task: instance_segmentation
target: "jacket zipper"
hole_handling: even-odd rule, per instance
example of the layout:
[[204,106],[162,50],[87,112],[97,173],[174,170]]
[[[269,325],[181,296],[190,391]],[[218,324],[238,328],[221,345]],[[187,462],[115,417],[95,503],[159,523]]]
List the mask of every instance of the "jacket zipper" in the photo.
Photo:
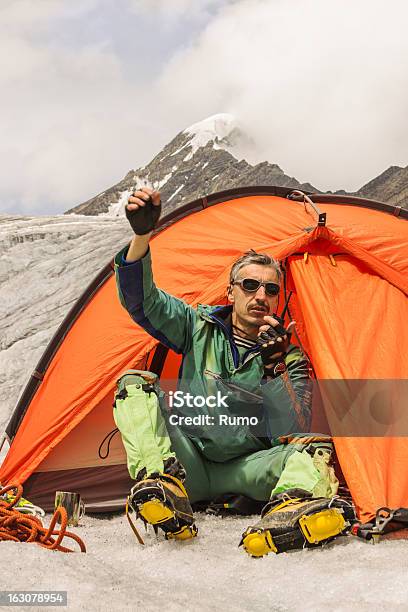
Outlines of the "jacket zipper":
[[239,352],[232,339],[227,328],[222,321],[213,315],[207,315],[212,321],[221,327],[225,333],[229,341],[235,369],[239,368]]

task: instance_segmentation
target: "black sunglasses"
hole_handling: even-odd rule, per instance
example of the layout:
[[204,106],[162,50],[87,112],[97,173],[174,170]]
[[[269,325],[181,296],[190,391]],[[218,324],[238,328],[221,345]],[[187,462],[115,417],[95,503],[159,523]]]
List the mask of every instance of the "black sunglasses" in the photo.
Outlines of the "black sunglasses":
[[265,293],[269,296],[277,296],[280,290],[280,286],[277,284],[272,282],[268,282],[264,283],[255,279],[246,278],[242,279],[236,280],[231,283],[232,285],[236,284],[240,285],[242,289],[248,292],[256,292],[262,285],[265,289]]

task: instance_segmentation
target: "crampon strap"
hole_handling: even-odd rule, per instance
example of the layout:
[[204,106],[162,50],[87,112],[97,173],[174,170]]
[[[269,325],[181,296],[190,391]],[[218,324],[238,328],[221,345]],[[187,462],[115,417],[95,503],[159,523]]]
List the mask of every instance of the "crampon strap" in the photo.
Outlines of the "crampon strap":
[[130,517],[129,502],[128,500],[126,503],[126,516],[130,526],[137,539],[139,543],[139,544],[144,545],[144,542],[137,529],[134,523]]

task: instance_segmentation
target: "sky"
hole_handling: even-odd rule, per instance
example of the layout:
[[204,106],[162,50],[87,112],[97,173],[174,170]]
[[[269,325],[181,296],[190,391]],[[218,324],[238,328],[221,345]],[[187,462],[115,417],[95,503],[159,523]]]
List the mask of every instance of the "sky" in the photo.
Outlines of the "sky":
[[90,198],[121,180],[129,170],[145,165],[179,132],[214,113],[231,113],[255,144],[253,160],[277,163],[288,174],[322,189],[357,189],[392,165],[408,166],[408,38],[406,31],[408,4],[402,0],[125,0],[0,0],[0,212],[31,215],[58,214]]

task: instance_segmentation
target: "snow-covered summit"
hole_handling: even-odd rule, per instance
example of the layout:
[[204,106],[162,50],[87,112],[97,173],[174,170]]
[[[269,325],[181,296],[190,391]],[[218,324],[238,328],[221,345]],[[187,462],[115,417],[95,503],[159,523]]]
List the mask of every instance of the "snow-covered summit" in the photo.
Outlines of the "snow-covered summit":
[[214,143],[219,143],[226,140],[232,133],[238,129],[237,120],[233,115],[225,113],[219,113],[211,116],[199,122],[195,123],[182,132],[186,134],[192,135],[192,139],[189,140],[189,144],[192,149],[192,155],[201,147],[205,147],[210,140],[214,141]]
[[211,116],[190,126],[182,134],[188,137],[182,148],[189,147],[189,152],[183,161],[189,161],[200,148],[206,147],[209,142],[213,142],[213,149],[218,150],[222,149],[227,151],[237,159],[241,159],[245,157],[245,152],[249,152],[253,144],[250,138],[240,128],[238,119],[233,115],[226,113],[220,113]]

